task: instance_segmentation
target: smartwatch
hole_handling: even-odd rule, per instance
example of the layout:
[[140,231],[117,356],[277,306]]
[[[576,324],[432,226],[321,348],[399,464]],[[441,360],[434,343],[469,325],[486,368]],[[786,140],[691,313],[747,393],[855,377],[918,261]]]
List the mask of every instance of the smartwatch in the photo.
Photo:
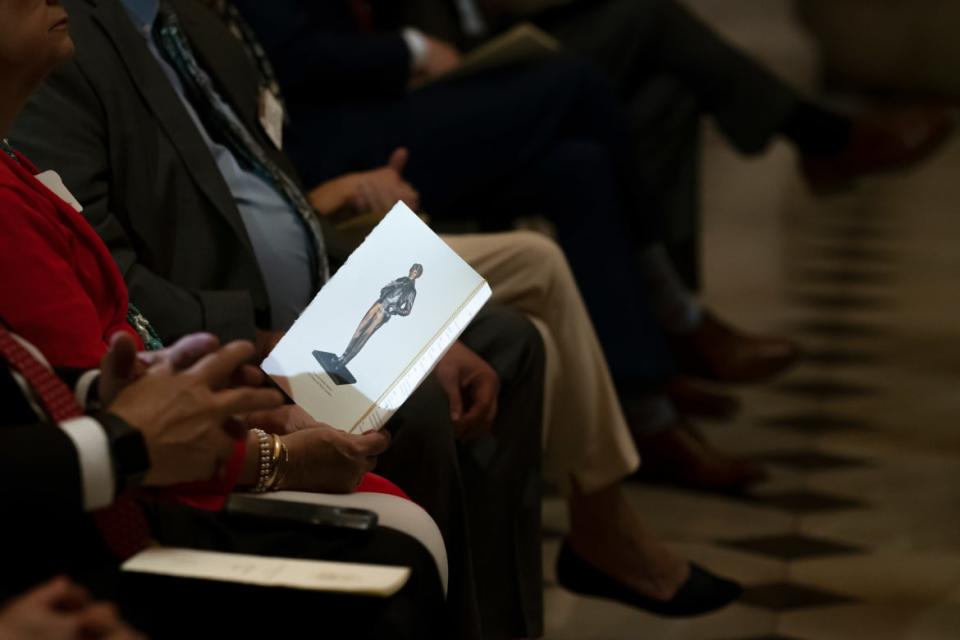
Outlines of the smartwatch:
[[135,488],[141,484],[150,468],[151,464],[144,436],[140,431],[115,414],[102,412],[94,416],[102,426],[107,436],[112,460],[116,484],[116,495],[120,495],[126,491]]

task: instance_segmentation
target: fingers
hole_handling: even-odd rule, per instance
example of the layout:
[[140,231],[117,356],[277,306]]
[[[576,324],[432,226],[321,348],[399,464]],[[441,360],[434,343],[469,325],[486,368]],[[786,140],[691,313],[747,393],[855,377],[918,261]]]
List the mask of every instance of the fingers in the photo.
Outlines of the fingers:
[[371,431],[357,437],[358,451],[361,456],[367,458],[376,457],[382,454],[389,448],[391,438],[382,431]]
[[101,640],[146,640],[148,637],[124,625],[103,636]]
[[393,151],[388,161],[388,166],[396,171],[397,173],[402,174],[406,167],[409,157],[409,150],[405,147],[399,147]]
[[81,638],[93,637],[105,640],[141,640],[146,637],[126,625],[121,618],[115,605],[107,603],[96,603],[78,614],[78,625]]
[[22,602],[28,602],[48,608],[64,611],[70,611],[80,608],[90,601],[90,596],[86,590],[73,583],[67,578],[63,576],[58,576],[30,592],[22,598]]
[[133,336],[124,331],[119,331],[111,335],[109,349],[101,362],[101,370],[103,374],[119,379],[126,380],[132,377],[136,365],[137,355],[137,346]]
[[278,435],[285,435],[301,430],[329,426],[316,421],[300,406],[293,404],[288,404],[281,407],[252,413],[244,416],[244,422],[247,428],[259,428],[269,433],[274,433]]
[[207,333],[195,333],[182,338],[173,345],[164,350],[166,355],[169,359],[174,370],[182,370],[190,367],[201,358],[216,351],[219,346],[219,339],[214,335]]
[[418,192],[408,183],[404,182],[398,199],[403,201],[411,210],[418,211],[420,207],[420,197]]
[[283,405],[284,401],[283,396],[276,389],[256,388],[239,388],[224,390],[216,393],[213,400],[216,411],[222,416],[230,416],[272,409]]
[[392,441],[392,434],[386,429],[384,428],[377,431],[369,431],[363,434],[363,437],[375,437],[387,440],[386,441],[385,448],[384,450],[388,449]]
[[189,372],[215,388],[223,388],[238,368],[247,363],[254,357],[256,350],[253,344],[247,341],[234,341],[222,347],[214,353],[210,353],[203,357],[190,368]]
[[233,374],[230,385],[236,387],[255,387],[262,386],[266,379],[264,372],[258,367],[251,365],[243,365]]
[[373,179],[364,183],[367,189],[366,193],[371,203],[373,211],[377,213],[386,213],[396,202],[393,195],[391,185],[381,180]]
[[112,631],[104,636],[102,640],[147,640],[147,636],[125,625]]
[[231,417],[226,420],[222,427],[227,436],[234,440],[241,440],[245,438],[249,429],[245,424],[235,418]]
[[474,404],[480,408],[481,419],[489,425],[493,423],[497,412],[497,398],[499,391],[499,383],[495,376],[490,376],[476,379],[471,386],[472,395]]
[[277,345],[285,333],[277,331],[271,331],[257,330],[255,340],[255,351],[259,361],[267,357]]
[[499,383],[495,374],[474,377],[467,385],[468,409],[458,425],[458,437],[469,438],[478,437],[490,431],[496,418],[498,405]]
[[100,637],[117,630],[123,626],[116,606],[108,603],[96,603],[79,612],[78,619],[80,629],[85,636]]
[[497,396],[494,396],[490,403],[485,415],[484,420],[486,424],[488,430],[491,429],[496,419],[498,412],[498,403]]
[[368,195],[368,189],[361,183],[357,185],[356,189],[351,196],[349,203],[355,212],[364,214],[369,213],[374,211],[374,207]]
[[478,437],[487,432],[487,428],[483,419],[484,408],[474,405],[468,412],[463,415],[459,421],[455,421],[457,439],[470,439]]
[[450,419],[456,423],[460,421],[463,413],[463,401],[459,382],[454,376],[438,375],[437,379],[441,387],[447,396],[448,400]]

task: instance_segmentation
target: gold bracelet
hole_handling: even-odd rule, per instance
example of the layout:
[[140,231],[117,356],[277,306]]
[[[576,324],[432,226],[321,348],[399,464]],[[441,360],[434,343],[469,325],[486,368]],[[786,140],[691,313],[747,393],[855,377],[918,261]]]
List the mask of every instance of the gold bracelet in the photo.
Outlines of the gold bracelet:
[[279,436],[274,435],[274,449],[273,466],[270,475],[266,481],[267,490],[277,490],[284,476],[289,456],[286,445]]

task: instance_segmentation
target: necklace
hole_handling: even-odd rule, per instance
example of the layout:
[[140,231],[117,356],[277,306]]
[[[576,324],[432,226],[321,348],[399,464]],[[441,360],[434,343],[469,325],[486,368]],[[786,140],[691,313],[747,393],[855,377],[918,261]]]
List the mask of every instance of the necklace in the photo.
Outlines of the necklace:
[[12,159],[19,164],[19,161],[14,151],[10,145],[8,139],[4,138],[0,138],[0,150],[1,150]]

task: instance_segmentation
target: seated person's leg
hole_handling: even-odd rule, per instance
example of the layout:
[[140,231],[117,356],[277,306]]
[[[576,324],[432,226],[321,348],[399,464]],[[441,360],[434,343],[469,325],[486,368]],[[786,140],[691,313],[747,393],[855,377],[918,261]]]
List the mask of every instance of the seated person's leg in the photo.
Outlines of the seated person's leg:
[[[572,273],[559,247],[548,239],[528,231],[486,235],[447,236],[446,241],[489,280],[499,302],[509,304],[531,316],[544,331],[549,354],[558,359],[549,365],[552,392],[548,395],[549,423],[545,425],[545,476],[568,497],[572,525],[561,564],[561,584],[570,589],[623,600],[636,606],[674,615],[690,615],[721,607],[738,595],[739,589],[730,582],[707,575],[667,549],[644,528],[620,489],[622,480],[634,472],[640,462],[627,421],[620,408],[617,392]],[[584,576],[592,572],[627,586],[620,591],[589,588]],[[570,568],[577,562],[583,564],[577,571]]]
[[697,94],[701,112],[712,115],[727,138],[743,153],[757,153],[780,135],[799,151],[805,176],[814,189],[828,189],[868,173],[901,167],[923,158],[946,138],[952,127],[948,112],[939,108],[909,107],[889,112],[864,111],[845,113],[817,104],[780,80],[753,56],[742,51],[675,0],[606,0],[599,2],[578,1],[538,16],[536,20],[570,47],[600,64],[610,75],[623,97],[634,95],[652,75],[670,74]]
[[[529,323],[504,308],[489,305],[479,315],[461,338],[496,370],[501,382],[497,416],[490,433],[469,442],[455,443],[456,426],[451,419],[446,394],[432,375],[397,413],[390,427],[394,435],[390,450],[382,457],[377,470],[400,485],[435,518],[446,540],[450,565],[451,590],[449,596],[452,611],[463,616],[476,616],[478,602],[485,635],[536,636],[541,625],[542,593],[539,550],[539,509],[538,476],[543,365],[541,340]],[[471,592],[454,591],[455,582]],[[425,464],[428,455],[439,461]],[[503,522],[514,522],[516,527],[504,527]]]

